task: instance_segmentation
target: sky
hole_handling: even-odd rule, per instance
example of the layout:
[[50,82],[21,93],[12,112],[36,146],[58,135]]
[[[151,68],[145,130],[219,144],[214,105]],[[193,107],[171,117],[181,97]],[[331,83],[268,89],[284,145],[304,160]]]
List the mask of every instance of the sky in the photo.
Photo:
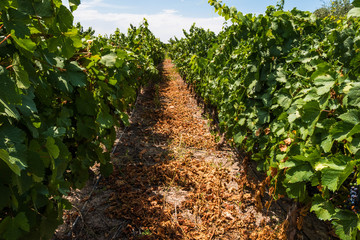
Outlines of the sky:
[[[213,7],[208,4],[207,0],[132,0],[128,1],[120,0],[82,0],[79,8],[73,13],[75,23],[79,21],[86,30],[90,26],[95,30],[95,34],[108,35],[112,34],[117,27],[122,32],[126,33],[130,24],[137,26],[142,22],[145,17],[148,21],[150,30],[162,41],[166,42],[175,36],[179,38],[183,37],[183,33],[182,29],[188,30],[195,21],[196,26],[211,30],[217,33],[222,29],[224,19],[215,12]],[[237,10],[246,13],[260,14],[265,12],[268,5],[276,5],[277,0],[222,0],[227,6],[235,6]],[[322,6],[324,0],[285,0],[285,10],[290,10],[295,7],[298,9],[312,12]]]

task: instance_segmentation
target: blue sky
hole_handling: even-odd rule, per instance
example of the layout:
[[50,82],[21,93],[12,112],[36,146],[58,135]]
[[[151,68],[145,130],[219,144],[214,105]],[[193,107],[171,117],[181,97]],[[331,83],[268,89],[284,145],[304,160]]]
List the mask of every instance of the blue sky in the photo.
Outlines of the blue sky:
[[[112,34],[118,26],[122,32],[126,32],[129,24],[137,25],[141,22],[143,18],[147,19],[154,34],[164,42],[167,42],[169,38],[176,36],[182,37],[182,29],[188,29],[195,22],[197,26],[205,28],[217,32],[221,30],[224,20],[215,13],[213,8],[208,4],[207,0],[133,0],[129,1],[117,0],[82,0],[81,6],[74,13],[76,23],[79,22],[86,28],[91,26],[96,32],[96,34]],[[230,6],[234,6],[240,11],[244,13],[253,13],[257,14],[264,13],[268,5],[276,5],[277,0],[225,0],[222,2]],[[295,7],[305,11],[313,11],[322,6],[323,0],[285,0],[285,9],[291,9]]]

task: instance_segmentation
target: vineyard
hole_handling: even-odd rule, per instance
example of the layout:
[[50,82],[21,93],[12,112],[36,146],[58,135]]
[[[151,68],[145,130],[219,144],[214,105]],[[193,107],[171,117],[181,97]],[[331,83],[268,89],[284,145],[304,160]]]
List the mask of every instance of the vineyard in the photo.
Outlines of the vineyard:
[[[360,0],[355,0],[347,17],[330,16],[320,19],[311,13],[298,10],[283,11],[281,6],[269,6],[265,14],[246,15],[215,0],[207,1],[226,21],[230,21],[219,34],[194,26],[184,32],[185,38],[170,40],[169,44],[162,43],[150,30],[146,19],[137,27],[130,25],[127,34],[116,31],[109,36],[94,36],[91,29],[86,30],[79,24],[75,25],[73,13],[79,6],[81,0],[69,0],[69,7],[64,6],[61,0],[3,0],[0,8],[0,239],[51,239],[66,217],[64,213],[74,208],[68,198],[77,189],[83,188],[91,177],[90,169],[96,166],[105,179],[99,184],[110,191],[106,216],[112,219],[125,219],[123,233],[110,233],[121,239],[292,239],[301,232],[305,216],[311,213],[334,229],[327,238],[360,239],[360,69],[358,65],[360,61]],[[291,214],[275,218],[276,203],[285,200],[295,205],[295,224],[288,219]],[[202,118],[193,96],[207,109],[207,120]],[[263,176],[256,180],[248,170],[252,163]],[[181,76],[173,69],[169,59],[164,61],[166,53],[172,60]],[[240,166],[235,165],[236,155],[243,159]],[[117,152],[113,151],[115,140],[120,140]],[[138,113],[131,119],[130,112],[137,109]],[[120,130],[125,135],[123,140],[118,139]],[[217,130],[210,134],[209,125]]]

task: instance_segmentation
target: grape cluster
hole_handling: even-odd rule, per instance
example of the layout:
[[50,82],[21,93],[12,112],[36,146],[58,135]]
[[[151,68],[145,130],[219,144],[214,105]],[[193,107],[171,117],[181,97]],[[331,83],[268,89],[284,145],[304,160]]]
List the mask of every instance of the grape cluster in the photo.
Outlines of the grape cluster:
[[359,211],[360,198],[359,193],[360,185],[352,185],[349,192],[350,193],[349,196],[348,201],[350,209],[357,212]]

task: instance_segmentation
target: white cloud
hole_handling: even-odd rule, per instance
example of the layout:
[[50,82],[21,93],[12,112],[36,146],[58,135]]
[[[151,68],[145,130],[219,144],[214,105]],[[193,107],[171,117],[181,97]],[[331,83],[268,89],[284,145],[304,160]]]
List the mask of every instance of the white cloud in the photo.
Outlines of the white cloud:
[[224,20],[222,17],[205,18],[187,17],[183,16],[173,9],[165,9],[158,13],[150,14],[111,13],[101,13],[95,7],[99,5],[104,6],[101,0],[92,0],[92,1],[80,6],[74,13],[75,18],[75,22],[80,22],[84,28],[92,27],[96,32],[96,34],[112,34],[117,27],[122,32],[126,33],[129,26],[132,24],[136,26],[142,22],[145,17],[148,21],[150,30],[154,33],[155,36],[160,38],[162,42],[166,42],[171,38],[176,37],[181,38],[183,35],[182,29],[188,30],[195,21],[196,26],[211,30],[218,33],[222,28]]
[[84,9],[92,9],[101,8],[118,9],[128,9],[131,7],[127,6],[123,6],[105,3],[104,0],[91,0],[89,1],[85,1],[82,3],[81,4],[79,8]]
[[164,8],[163,13],[168,14],[174,14],[178,13],[178,11],[173,9],[165,9]]

